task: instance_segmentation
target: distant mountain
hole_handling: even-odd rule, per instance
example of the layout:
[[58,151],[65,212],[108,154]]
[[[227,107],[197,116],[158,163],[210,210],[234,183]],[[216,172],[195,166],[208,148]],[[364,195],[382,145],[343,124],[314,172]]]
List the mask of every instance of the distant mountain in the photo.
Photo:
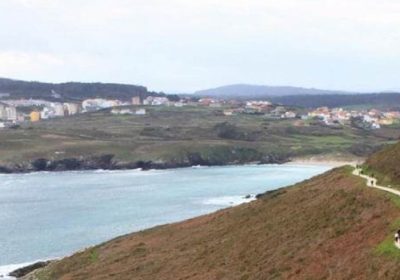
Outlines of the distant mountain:
[[282,104],[288,106],[292,106],[308,108],[312,108],[326,106],[331,108],[338,107],[356,106],[371,107],[379,109],[387,109],[400,110],[400,93],[372,93],[368,94],[329,94],[307,95],[274,96],[267,99],[273,103]]
[[32,81],[24,81],[0,78],[0,96],[3,98],[37,98],[46,99],[81,100],[87,98],[101,97],[102,98],[118,98],[123,100],[128,99],[134,96],[140,96],[145,97],[149,95],[164,95],[150,92],[149,93],[146,87],[134,85],[109,83],[87,83],[71,82],[54,84],[56,83],[47,83]]
[[239,84],[235,85],[225,86],[213,89],[198,91],[193,94],[198,97],[210,97],[224,99],[252,100],[253,99],[270,101],[274,103],[290,106],[312,108],[324,106],[331,107],[360,106],[375,106],[378,108],[400,108],[400,94],[394,91],[378,93],[364,93],[340,91],[323,90],[311,88],[291,87],[276,87]]
[[212,89],[203,90],[195,92],[195,96],[203,96],[227,99],[225,98],[248,99],[255,99],[253,98],[261,99],[271,97],[282,96],[305,95],[317,95],[340,94],[355,94],[351,92],[340,91],[324,90],[310,88],[292,87],[286,86],[269,86],[255,85],[241,84],[232,85],[224,86]]

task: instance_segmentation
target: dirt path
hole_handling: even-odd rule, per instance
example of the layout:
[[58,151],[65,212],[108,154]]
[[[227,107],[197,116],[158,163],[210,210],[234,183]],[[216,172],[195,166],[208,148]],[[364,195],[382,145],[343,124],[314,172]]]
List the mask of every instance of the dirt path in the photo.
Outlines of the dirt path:
[[377,184],[377,179],[371,177],[367,175],[361,174],[361,171],[363,171],[359,168],[355,168],[353,172],[353,175],[355,175],[367,180],[367,186],[370,187],[376,188],[384,191],[389,192],[398,196],[400,196],[400,191],[390,188],[378,185]]
[[[371,177],[363,174],[361,174],[362,169],[358,168],[355,168],[353,172],[353,175],[355,175],[367,180],[367,185],[368,187],[372,187],[378,189],[400,196],[400,191],[392,189],[392,188],[385,187],[378,185],[377,184],[377,179]],[[400,242],[394,242],[395,246],[400,249]]]

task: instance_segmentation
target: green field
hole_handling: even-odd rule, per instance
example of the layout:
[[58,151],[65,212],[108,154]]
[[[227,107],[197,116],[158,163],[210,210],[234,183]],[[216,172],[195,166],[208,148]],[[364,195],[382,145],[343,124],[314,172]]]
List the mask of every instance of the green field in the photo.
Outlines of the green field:
[[388,128],[369,132],[346,126],[341,129],[330,128],[316,123],[309,123],[298,120],[271,120],[262,115],[244,115],[224,116],[221,108],[189,107],[180,108],[170,107],[147,107],[147,114],[143,116],[129,115],[111,115],[108,110],[70,117],[25,124],[19,128],[0,131],[0,165],[24,164],[39,158],[54,160],[69,158],[85,158],[107,154],[114,155],[114,160],[120,162],[150,161],[163,163],[168,162],[184,165],[195,158],[210,164],[286,161],[290,158],[324,154],[354,156],[365,156],[379,147],[400,137],[400,129]]

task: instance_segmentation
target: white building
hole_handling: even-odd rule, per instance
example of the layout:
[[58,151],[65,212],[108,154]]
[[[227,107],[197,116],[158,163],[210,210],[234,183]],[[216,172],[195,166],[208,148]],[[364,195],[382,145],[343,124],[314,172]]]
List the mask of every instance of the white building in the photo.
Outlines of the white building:
[[54,112],[50,111],[48,107],[44,107],[42,111],[41,110],[40,115],[41,119],[50,119],[48,118],[52,117],[53,113]]
[[143,102],[144,105],[160,106],[163,105],[169,105],[170,103],[168,99],[169,98],[163,97],[158,97],[148,96]]
[[17,122],[17,110],[15,106],[10,106],[4,103],[0,103],[0,120],[7,121]]
[[70,115],[75,115],[79,113],[80,112],[80,108],[79,104],[73,103],[64,103],[64,111],[67,111],[67,114]]
[[296,118],[296,113],[292,111],[287,111],[286,113],[285,111],[284,118],[286,118],[291,119]]
[[136,110],[135,114],[138,115],[146,115],[146,109],[142,108],[137,110]]
[[7,114],[6,109],[7,105],[2,103],[0,103],[0,120],[6,120],[7,118]]
[[109,100],[97,98],[95,99],[87,99],[82,102],[82,107],[85,112],[96,111],[102,109],[120,106],[125,104],[118,100]]
[[10,106],[5,108],[6,113],[6,117],[8,121],[16,122],[17,120],[17,111],[16,107],[12,106]]
[[164,97],[155,97],[153,100],[151,105],[155,106],[168,105],[169,105],[169,101],[168,98]]
[[141,103],[141,99],[140,96],[136,96],[132,98],[132,105],[141,105],[142,101]]
[[372,129],[380,129],[381,128],[380,124],[376,123],[372,123],[371,126]]
[[53,102],[52,107],[54,111],[54,116],[57,117],[64,117],[65,113],[64,111],[64,107],[63,104],[59,103],[54,103]]

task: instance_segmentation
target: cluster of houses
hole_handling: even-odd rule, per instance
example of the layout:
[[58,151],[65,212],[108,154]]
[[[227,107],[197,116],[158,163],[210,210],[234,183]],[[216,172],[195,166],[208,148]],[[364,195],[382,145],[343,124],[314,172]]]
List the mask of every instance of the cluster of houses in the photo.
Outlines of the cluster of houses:
[[16,100],[8,99],[0,101],[0,128],[11,127],[23,122],[36,122],[43,120],[54,118],[59,118],[89,112],[93,112],[109,108],[113,108],[111,111],[112,114],[125,114],[146,115],[146,108],[139,108],[135,110],[124,108],[124,106],[136,105],[159,106],[171,106],[171,105],[179,107],[185,105],[179,101],[180,102],[171,102],[168,98],[152,96],[142,99],[138,96],[134,96],[130,102],[113,99],[96,98],[83,100],[82,102],[68,102],[64,103],[58,102],[53,102],[37,99],[20,99]]
[[392,111],[384,112],[376,109],[366,110],[346,110],[342,108],[337,108],[331,109],[327,107],[320,107],[310,112],[306,115],[302,116],[303,119],[317,118],[324,122],[327,125],[342,125],[349,124],[353,120],[358,120],[365,124],[366,127],[373,129],[379,129],[383,126],[392,125],[397,122],[400,122],[400,112],[396,111]]
[[35,100],[31,99],[27,100],[24,99],[20,100],[2,100],[0,103],[0,128],[9,127],[15,126],[16,124],[21,123],[27,121],[36,122],[42,119],[48,119],[58,117],[63,117],[80,113],[82,111],[80,104],[74,103],[65,103],[51,102],[44,100]]
[[16,107],[12,106],[8,106],[7,104],[1,103],[0,104],[0,128],[2,128],[6,127],[6,124],[9,123],[16,123],[18,120],[18,115]]
[[234,104],[230,105],[234,105],[234,108],[224,110],[224,115],[228,116],[238,114],[253,114],[264,115],[269,118],[276,119],[293,119],[299,117],[294,111],[290,110],[283,106],[277,106],[267,101],[248,101],[244,103]]
[[74,115],[87,112],[93,112],[109,108],[113,108],[109,111],[115,115],[147,115],[146,106],[172,106],[176,107],[191,106],[201,106],[215,108],[221,108],[221,112],[226,116],[230,116],[240,114],[258,114],[273,119],[289,119],[318,120],[329,126],[335,126],[348,124],[355,119],[359,120],[369,128],[374,129],[378,129],[383,125],[391,125],[396,122],[400,122],[400,112],[383,112],[374,109],[362,111],[323,107],[304,113],[300,113],[282,106],[277,105],[267,101],[249,101],[243,102],[235,100],[220,100],[212,98],[204,98],[198,99],[187,97],[183,97],[177,100],[173,101],[164,96],[149,96],[145,98],[135,96],[129,101],[124,101],[113,99],[96,98],[83,100],[82,102],[52,102],[44,100],[31,99],[11,100],[0,100],[0,128],[12,126],[25,121],[36,122],[47,119]]

